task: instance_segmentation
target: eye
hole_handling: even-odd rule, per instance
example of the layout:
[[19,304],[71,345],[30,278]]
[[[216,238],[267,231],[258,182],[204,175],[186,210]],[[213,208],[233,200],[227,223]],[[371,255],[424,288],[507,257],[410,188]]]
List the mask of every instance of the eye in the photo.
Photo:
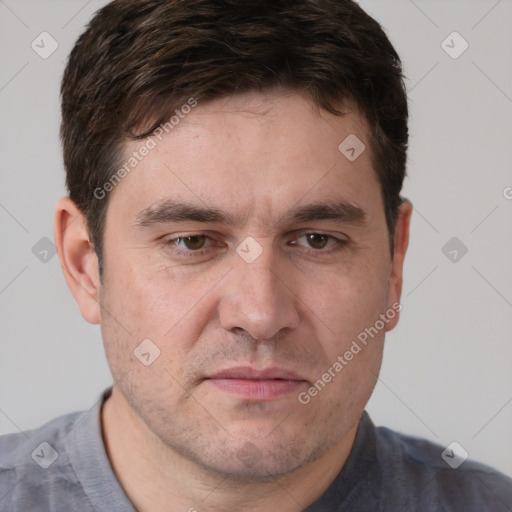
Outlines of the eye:
[[204,261],[213,256],[220,254],[225,247],[223,243],[218,241],[216,238],[204,233],[184,233],[168,238],[164,237],[160,239],[160,243],[170,257],[179,259],[180,261],[189,258],[191,262],[199,262]]
[[206,243],[209,238],[205,235],[190,235],[192,236],[179,237],[172,240],[170,242],[179,247],[183,249],[183,248],[190,251],[197,251],[204,248]]
[[[346,241],[323,233],[306,233],[299,237],[290,244],[295,245],[305,245],[311,248],[316,251],[322,251],[326,252],[331,249],[339,248],[347,243]],[[304,240],[305,244],[300,242]]]
[[328,236],[316,233],[312,233],[303,236],[306,238],[307,242],[312,248],[317,249],[324,249],[329,241],[329,237]]

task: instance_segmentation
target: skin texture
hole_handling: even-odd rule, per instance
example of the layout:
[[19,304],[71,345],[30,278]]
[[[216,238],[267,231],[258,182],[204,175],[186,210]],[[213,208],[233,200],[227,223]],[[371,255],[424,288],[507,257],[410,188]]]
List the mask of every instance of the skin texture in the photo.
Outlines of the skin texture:
[[[380,369],[385,333],[396,325],[398,313],[305,405],[298,400],[298,394],[308,390],[350,347],[355,338],[400,301],[403,261],[407,247],[411,204],[403,202],[394,236],[395,250],[391,258],[380,185],[372,168],[367,125],[356,108],[341,118],[319,110],[304,96],[286,90],[244,93],[199,104],[115,187],[110,196],[105,231],[104,274],[100,284],[97,259],[89,243],[84,218],[69,199],[63,198],[56,207],[55,237],[65,276],[86,321],[101,324],[107,358],[116,385],[103,410],[104,437],[112,466],[127,494],[139,510],[192,510],[300,511],[320,496],[340,471],[352,447],[358,421],[373,390]],[[299,380],[290,392],[272,398],[249,399],[216,387],[208,377],[220,370],[242,366],[262,370],[273,366],[293,371]],[[187,220],[140,225],[141,216],[167,201],[217,209],[234,216],[235,224]],[[343,201],[364,211],[364,218],[291,220],[286,215],[292,208]],[[352,163],[337,148],[349,134],[355,134],[367,149]],[[141,363],[133,351],[147,338],[159,349],[159,355],[148,367]],[[255,239],[263,252],[250,264],[236,252],[237,246],[255,254],[246,237]],[[140,141],[125,144],[127,157],[141,145]],[[311,233],[322,233],[346,242],[339,246],[334,238],[306,237]]]

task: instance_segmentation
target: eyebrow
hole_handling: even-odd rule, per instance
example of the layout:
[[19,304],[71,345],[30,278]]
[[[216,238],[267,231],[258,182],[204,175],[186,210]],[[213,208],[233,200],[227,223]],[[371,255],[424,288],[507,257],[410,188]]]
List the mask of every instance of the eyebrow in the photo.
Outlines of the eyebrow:
[[145,228],[160,224],[173,223],[187,221],[193,221],[205,223],[213,223],[222,224],[230,226],[240,224],[241,219],[216,208],[198,206],[187,203],[182,203],[171,200],[168,200],[156,206],[151,206],[139,212],[136,218],[136,226]]
[[359,226],[365,225],[366,219],[366,212],[361,208],[344,200],[338,200],[319,203],[315,203],[302,206],[296,206],[286,213],[283,218],[285,222],[294,223],[299,223],[323,220],[333,220],[341,223]]
[[[136,217],[135,226],[143,228],[149,228],[157,225],[187,221],[220,224],[228,226],[240,226],[245,219],[238,215],[234,215],[216,208],[168,200],[155,206],[153,205],[141,211]],[[367,216],[365,211],[361,208],[344,200],[338,200],[296,206],[284,214],[274,225],[281,224],[293,224],[324,220],[333,220],[340,223],[361,226],[365,224]]]

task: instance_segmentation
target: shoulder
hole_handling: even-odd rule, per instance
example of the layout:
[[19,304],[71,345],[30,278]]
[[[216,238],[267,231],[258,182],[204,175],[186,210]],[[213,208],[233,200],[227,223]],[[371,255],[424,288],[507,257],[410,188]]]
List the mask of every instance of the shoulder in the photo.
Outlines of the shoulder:
[[[65,442],[66,438],[71,432],[84,413],[77,412],[58,417],[35,430],[0,436],[0,510],[8,512],[22,510],[27,512],[54,509],[50,505],[55,496],[52,494],[59,489],[66,489],[66,496],[80,496],[80,483],[74,474],[69,458]],[[83,503],[66,503],[65,506],[84,505]]]
[[378,465],[383,468],[383,481],[394,490],[389,495],[393,501],[401,496],[410,501],[407,510],[462,511],[466,512],[477,511],[509,512],[512,501],[512,479],[488,466],[470,460],[466,451],[460,445],[453,443],[445,447],[427,440],[404,435],[379,426],[376,430],[376,454]]

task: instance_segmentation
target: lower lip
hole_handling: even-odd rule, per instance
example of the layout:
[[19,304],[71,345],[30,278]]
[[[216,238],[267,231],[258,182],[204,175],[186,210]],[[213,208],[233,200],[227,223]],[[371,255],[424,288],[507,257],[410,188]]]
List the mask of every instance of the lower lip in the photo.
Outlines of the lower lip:
[[207,379],[212,385],[221,390],[235,394],[247,400],[270,400],[278,398],[297,390],[305,381],[272,379],[266,380],[233,379],[228,378]]

